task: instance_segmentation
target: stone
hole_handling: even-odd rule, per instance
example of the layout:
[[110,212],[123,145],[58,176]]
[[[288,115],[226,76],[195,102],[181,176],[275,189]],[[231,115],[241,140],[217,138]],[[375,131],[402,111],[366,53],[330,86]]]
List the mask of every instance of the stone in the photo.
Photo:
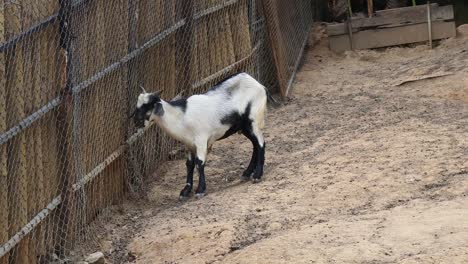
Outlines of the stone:
[[104,255],[102,252],[96,252],[94,253],[89,255],[84,261],[90,264],[105,264],[105,260]]

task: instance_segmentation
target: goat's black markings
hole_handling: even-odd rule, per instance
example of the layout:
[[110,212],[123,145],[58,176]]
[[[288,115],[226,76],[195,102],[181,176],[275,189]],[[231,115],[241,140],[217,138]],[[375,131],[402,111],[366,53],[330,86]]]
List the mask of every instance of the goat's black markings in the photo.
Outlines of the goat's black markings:
[[198,157],[195,159],[195,163],[197,167],[199,175],[199,181],[198,186],[196,190],[196,194],[199,196],[203,196],[205,194],[206,190],[206,185],[204,169],[205,165],[203,162],[204,161],[199,160]]
[[243,177],[245,178],[249,178],[254,172],[256,168],[257,164],[259,147],[258,141],[252,130],[252,126],[250,124],[249,126],[245,128],[242,132],[244,136],[245,136],[251,141],[253,148],[253,152],[251,158],[251,159],[247,168],[243,173]]
[[242,74],[245,72],[239,72],[241,73],[236,73],[229,76],[223,79],[216,84],[208,90],[208,92],[217,90],[220,86],[221,87],[224,82],[240,74]]
[[246,127],[251,126],[251,121],[249,118],[251,107],[251,103],[249,102],[243,114],[242,115],[238,112],[237,111],[233,112],[226,116],[221,119],[221,124],[225,125],[229,125],[230,127],[221,138],[217,139],[220,140],[224,139],[232,135],[237,132],[243,131]]
[[186,185],[182,190],[180,194],[180,198],[184,199],[188,197],[190,194],[192,190],[193,184],[193,177],[195,165],[195,156],[192,154],[190,154],[190,158],[187,158],[186,164],[187,172],[187,178]]
[[144,122],[149,118],[147,114],[150,111],[154,111],[159,112],[162,108],[161,101],[159,97],[155,95],[150,95],[148,99],[148,102],[142,105],[136,109],[134,115],[133,114],[134,122],[136,127],[140,128],[144,127]]
[[254,182],[258,182],[260,181],[263,174],[265,157],[265,148],[266,146],[265,142],[264,142],[262,147],[259,147],[259,150],[257,154],[257,164],[254,172],[253,175]]
[[181,108],[180,109],[184,112],[185,112],[187,107],[187,99],[185,98],[181,98],[183,99],[180,99],[168,102],[171,105],[175,107]]
[[265,142],[263,142],[263,146],[260,146],[260,143],[257,137],[253,131],[252,124],[253,123],[249,123],[242,131],[243,135],[247,137],[251,142],[253,146],[253,151],[251,159],[247,169],[243,172],[243,177],[248,178],[253,175],[254,182],[259,182],[263,174],[263,168],[265,156]]

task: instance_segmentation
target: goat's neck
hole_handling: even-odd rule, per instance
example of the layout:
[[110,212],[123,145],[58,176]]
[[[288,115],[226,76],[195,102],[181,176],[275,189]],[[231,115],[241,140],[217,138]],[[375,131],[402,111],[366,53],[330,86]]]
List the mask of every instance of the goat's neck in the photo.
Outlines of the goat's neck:
[[171,105],[165,101],[161,100],[161,103],[163,107],[164,111],[163,115],[156,118],[156,121],[160,127],[161,127],[165,130],[170,134],[177,136],[177,135],[181,128],[184,114],[182,110],[177,107]]

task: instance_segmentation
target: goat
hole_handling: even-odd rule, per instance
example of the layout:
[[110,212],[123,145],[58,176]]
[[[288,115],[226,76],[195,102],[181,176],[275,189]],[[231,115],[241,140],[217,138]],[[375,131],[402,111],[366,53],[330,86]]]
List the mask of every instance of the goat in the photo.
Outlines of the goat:
[[265,158],[265,144],[261,129],[263,128],[266,109],[267,99],[271,97],[265,87],[247,73],[238,73],[227,78],[213,87],[207,93],[194,95],[189,97],[170,101],[165,101],[160,98],[160,92],[149,93],[144,90],[139,96],[134,114],[134,121],[135,127],[140,129],[154,122],[163,130],[173,138],[183,143],[186,147],[188,156],[186,162],[187,173],[186,184],[180,193],[180,199],[187,199],[192,191],[194,167],[197,167],[199,178],[198,186],[195,193],[197,198],[204,197],[206,190],[206,186],[204,169],[208,153],[214,142],[228,137],[236,133],[241,133],[250,140],[253,146],[253,151],[249,165],[243,173],[243,178],[248,180],[252,176],[253,182],[259,182],[262,176]]

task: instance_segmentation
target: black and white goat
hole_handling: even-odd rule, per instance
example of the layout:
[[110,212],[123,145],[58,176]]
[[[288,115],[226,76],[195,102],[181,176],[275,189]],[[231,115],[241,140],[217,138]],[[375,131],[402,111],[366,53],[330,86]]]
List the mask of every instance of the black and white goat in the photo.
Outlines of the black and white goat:
[[265,157],[265,144],[261,129],[263,128],[267,102],[267,89],[247,73],[240,73],[230,77],[219,83],[204,94],[193,95],[187,98],[170,101],[165,101],[160,98],[160,92],[148,93],[144,91],[139,95],[134,116],[134,120],[136,128],[142,128],[154,122],[172,137],[186,145],[188,156],[186,163],[187,169],[187,176],[186,185],[180,193],[180,199],[186,198],[191,194],[193,183],[193,173],[196,165],[199,175],[199,181],[196,196],[201,197],[205,194],[206,186],[204,168],[209,150],[214,142],[225,138],[237,132],[247,137],[253,143],[253,151],[250,163],[242,176],[248,178],[252,177],[254,182],[260,181],[262,176]]

